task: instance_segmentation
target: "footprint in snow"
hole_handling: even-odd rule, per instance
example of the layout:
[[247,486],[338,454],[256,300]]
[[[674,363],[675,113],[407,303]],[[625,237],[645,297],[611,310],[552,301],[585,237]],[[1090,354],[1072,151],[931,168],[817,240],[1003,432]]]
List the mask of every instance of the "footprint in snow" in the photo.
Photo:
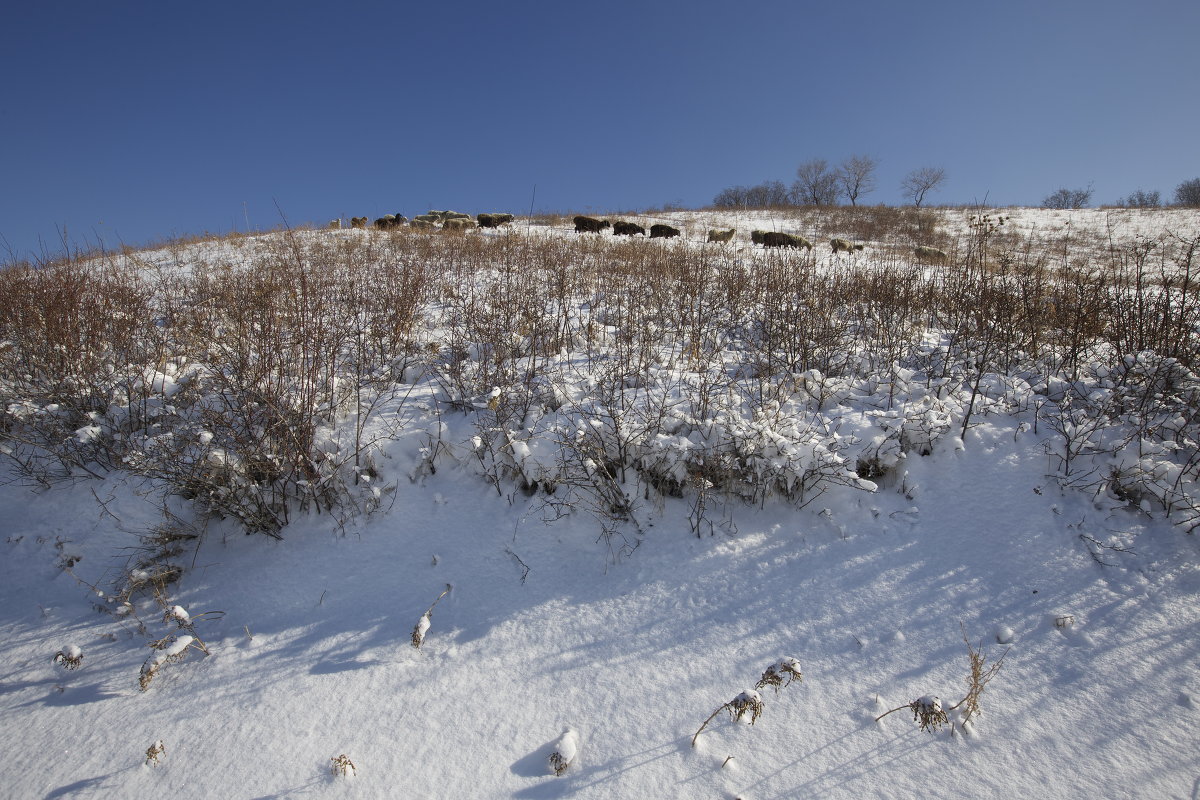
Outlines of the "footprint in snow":
[[1066,614],[1059,614],[1052,618],[1051,623],[1055,628],[1072,647],[1090,647],[1095,645],[1093,637],[1087,632],[1081,629],[1080,623],[1074,615]]

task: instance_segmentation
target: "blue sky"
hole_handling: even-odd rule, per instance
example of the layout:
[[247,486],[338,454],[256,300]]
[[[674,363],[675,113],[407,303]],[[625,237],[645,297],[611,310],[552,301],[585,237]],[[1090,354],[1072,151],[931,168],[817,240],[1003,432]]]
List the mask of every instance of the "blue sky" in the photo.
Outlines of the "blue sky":
[[1036,205],[1056,188],[1093,186],[1095,203],[1111,203],[1137,189],[1159,190],[1167,200],[1181,181],[1200,176],[1200,62],[1195,55],[1200,3],[1187,1],[889,2],[472,2],[97,2],[6,3],[0,11],[0,258],[57,251],[64,233],[72,244],[138,244],[175,235],[275,227],[284,215],[291,224],[444,208],[466,211],[635,210],[671,203],[702,207],[726,186],[792,179],[800,162],[865,154],[878,158],[877,189],[859,202],[900,203],[900,178],[917,166],[943,166],[949,180],[929,202]]

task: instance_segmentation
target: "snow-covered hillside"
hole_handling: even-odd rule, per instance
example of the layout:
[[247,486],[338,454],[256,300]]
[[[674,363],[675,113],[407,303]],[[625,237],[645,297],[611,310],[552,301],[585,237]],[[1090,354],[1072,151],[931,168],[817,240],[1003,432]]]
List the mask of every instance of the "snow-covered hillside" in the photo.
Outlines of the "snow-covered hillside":
[[[35,368],[4,361],[6,484],[0,487],[0,741],[0,797],[209,797],[635,798],[1193,797],[1200,785],[1200,554],[1195,536],[1200,382],[1186,363],[1196,333],[1187,278],[1197,215],[1139,215],[1133,227],[1094,212],[1068,217],[1087,245],[1039,238],[1066,214],[1015,208],[994,213],[1016,229],[983,241],[968,212],[946,211],[928,243],[947,249],[949,264],[914,263],[907,221],[852,255],[829,253],[828,236],[860,238],[846,220],[672,212],[653,217],[685,229],[668,244],[570,232],[569,223],[444,235],[328,230],[199,243],[113,257],[92,281],[144,280],[156,347],[116,346],[63,359],[107,384],[83,398],[69,379],[48,387]],[[1179,345],[1178,355],[1121,350],[1121,325],[1064,332],[1069,297],[1053,281],[1120,262],[1155,274],[1139,297],[1179,303],[1181,320],[1143,335]],[[919,286],[957,292],[962,271],[990,291],[1037,284],[1036,306],[987,306],[1055,324],[1003,327],[997,313],[956,315],[931,289],[902,321],[894,301]],[[328,371],[261,373],[251,401],[231,375],[264,352],[308,352],[296,331],[338,343]],[[813,252],[765,252],[746,240],[751,227],[819,237]],[[302,459],[288,462],[281,420],[312,434]],[[924,729],[909,707],[934,696],[945,713]],[[218,351],[243,331],[282,349]],[[737,225],[733,245],[705,244],[704,230]],[[343,324],[322,290],[363,312]],[[859,299],[825,306],[814,286]],[[0,357],[29,343],[8,331]],[[276,270],[297,282],[251,280]],[[1123,293],[1104,306],[1124,315]]]

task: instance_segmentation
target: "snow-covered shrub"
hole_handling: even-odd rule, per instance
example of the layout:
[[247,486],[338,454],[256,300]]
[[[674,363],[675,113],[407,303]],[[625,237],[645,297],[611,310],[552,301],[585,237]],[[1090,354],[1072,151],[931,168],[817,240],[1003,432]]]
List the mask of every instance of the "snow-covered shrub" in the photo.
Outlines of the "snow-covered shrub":
[[914,452],[923,456],[931,455],[934,445],[952,428],[952,414],[946,404],[931,395],[926,395],[914,403],[912,407],[907,408],[900,431],[901,448],[906,452]]
[[157,674],[166,664],[178,663],[184,659],[188,650],[192,648],[200,649],[193,636],[188,635],[177,637],[169,637],[153,644],[155,651],[144,663],[140,671],[139,680],[139,691],[146,691]]
[[742,721],[743,717],[749,716],[749,724],[753,725],[762,713],[764,705],[761,695],[755,690],[745,690],[728,702],[719,707],[707,718],[694,735],[692,739],[693,748],[699,735],[711,721],[723,711],[727,712],[733,721]]
[[579,740],[578,733],[572,729],[567,729],[556,742],[548,759],[550,771],[557,776],[561,776],[565,772],[575,763],[579,752]]
[[357,776],[357,770],[356,766],[346,754],[340,754],[330,759],[331,764],[330,768],[331,774],[336,777],[351,778]]
[[82,667],[83,657],[83,652],[81,648],[72,644],[64,647],[56,653],[53,659],[54,663],[68,670],[74,670]]
[[943,709],[940,699],[936,696],[923,696],[911,702],[908,707],[913,715],[914,721],[918,722],[920,729],[930,732],[935,732],[942,726],[948,724],[947,714]]
[[803,677],[798,660],[789,656],[771,665],[765,670],[760,679],[755,685],[755,689],[760,689],[770,686],[778,693],[779,689],[788,686],[794,681],[801,681]]
[[145,752],[145,759],[144,763],[148,766],[157,766],[165,755],[165,746],[162,740],[158,740],[149,747]]

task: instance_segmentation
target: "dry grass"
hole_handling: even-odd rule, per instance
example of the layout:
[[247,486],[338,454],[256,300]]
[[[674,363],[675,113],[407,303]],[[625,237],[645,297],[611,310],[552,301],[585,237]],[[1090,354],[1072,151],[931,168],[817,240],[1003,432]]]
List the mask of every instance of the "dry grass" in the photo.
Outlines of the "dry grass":
[[[283,231],[270,236],[227,235],[199,261],[193,240],[173,242],[157,254],[132,251],[0,269],[0,430],[6,454],[28,478],[46,483],[127,468],[165,481],[212,513],[238,520],[248,530],[276,536],[295,511],[361,508],[373,502],[363,491],[379,441],[369,423],[404,394],[410,371],[431,375],[451,408],[474,409],[488,396],[480,430],[495,481],[515,477],[500,431],[519,429],[531,408],[560,406],[554,387],[576,377],[564,369],[587,369],[594,379],[594,398],[627,422],[598,445],[619,482],[633,469],[658,486],[674,480],[633,462],[627,442],[660,430],[662,413],[629,406],[630,391],[657,370],[681,370],[693,378],[682,395],[701,420],[732,395],[765,414],[793,395],[800,376],[894,375],[901,368],[922,372],[930,386],[964,386],[968,429],[983,376],[1035,365],[1046,374],[1075,377],[1092,362],[1149,350],[1198,369],[1196,239],[1170,235],[1135,241],[987,224],[948,230],[927,208],[794,208],[781,224],[820,242],[839,235],[870,244],[832,265],[829,253],[701,244],[709,217],[688,216],[686,241],[548,233],[537,228],[570,226],[564,215],[541,215],[527,236],[523,219],[495,234],[424,231]],[[712,457],[692,472],[715,485],[747,485],[746,464]],[[319,432],[353,417],[353,442],[336,453],[320,446]],[[915,243],[944,247],[950,256],[941,264],[913,265]],[[829,475],[795,485],[795,500]],[[563,351],[578,355],[577,366],[563,366]],[[678,224],[682,213],[664,208],[663,216]],[[937,331],[943,344],[929,347],[928,333]],[[748,500],[780,489],[759,487]]]

